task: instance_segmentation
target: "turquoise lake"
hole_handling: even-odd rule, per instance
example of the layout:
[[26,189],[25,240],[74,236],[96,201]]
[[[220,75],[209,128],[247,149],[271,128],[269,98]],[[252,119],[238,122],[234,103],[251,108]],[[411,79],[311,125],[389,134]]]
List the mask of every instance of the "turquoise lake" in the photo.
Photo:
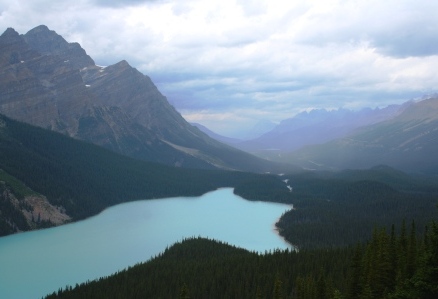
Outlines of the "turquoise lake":
[[53,228],[18,234],[0,238],[0,298],[17,299],[33,298],[38,299],[63,287],[109,275],[137,263],[146,261],[161,252],[168,246],[185,238],[201,236],[226,242],[253,251],[263,252],[267,250],[292,248],[275,231],[275,223],[281,215],[292,207],[282,204],[247,201],[233,194],[233,188],[224,188],[196,197],[181,197],[153,200],[142,200],[121,204],[107,209],[98,215],[82,221]]

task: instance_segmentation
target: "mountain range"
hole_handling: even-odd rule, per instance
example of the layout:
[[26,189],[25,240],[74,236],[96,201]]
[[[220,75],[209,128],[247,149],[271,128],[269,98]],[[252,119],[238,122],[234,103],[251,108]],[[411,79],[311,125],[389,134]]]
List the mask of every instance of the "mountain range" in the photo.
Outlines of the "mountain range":
[[366,108],[356,111],[345,109],[330,110],[318,109],[300,113],[293,117],[282,121],[272,130],[254,139],[245,141],[226,138],[199,126],[205,133],[223,142],[263,158],[274,161],[296,165],[304,169],[321,170],[364,169],[380,165],[387,165],[411,173],[438,174],[438,160],[436,154],[438,147],[438,95],[429,95],[416,100],[411,100],[399,105],[391,105],[384,108]]
[[333,170],[349,168],[368,168],[375,165],[384,164],[410,173],[438,174],[438,161],[437,157],[438,147],[438,97],[432,97],[427,99],[411,103],[398,115],[385,121],[362,127],[342,138],[336,139],[326,143],[317,145],[310,145],[299,150],[283,154],[278,160],[296,164],[306,168],[315,169],[329,169]]
[[[328,111],[323,109],[310,110],[284,120],[268,132],[254,139],[243,141],[217,135],[201,125],[188,123],[159,91],[150,78],[131,66],[124,60],[106,67],[96,65],[93,60],[78,43],[68,43],[64,38],[42,24],[22,35],[9,27],[0,37],[0,113],[17,120],[65,134],[71,137],[90,142],[130,157],[180,167],[235,170],[259,172],[282,172],[300,169],[291,165],[314,169],[339,169],[353,167],[370,167],[380,164],[386,164],[406,171],[431,172],[436,163],[431,163],[433,155],[426,149],[434,147],[435,124],[428,115],[436,112],[433,107],[421,108],[424,101],[409,101],[401,105],[392,105],[385,108],[367,108],[357,111],[342,109]],[[417,143],[416,150],[406,148],[414,139]],[[394,135],[400,144],[395,144]],[[265,124],[260,132],[268,128]]]
[[78,43],[68,43],[64,38],[42,24],[22,36],[10,27],[0,37],[0,113],[17,120],[66,134],[71,137],[91,142],[122,154],[138,159],[191,168],[228,169],[260,172],[273,171],[285,167],[256,157],[214,140],[184,119],[158,90],[149,77],[143,74],[123,60],[107,67],[97,66],[92,59]]
[[358,128],[377,123],[394,117],[401,113],[404,109],[410,105],[410,101],[402,105],[391,105],[385,108],[366,108],[356,111],[345,109],[330,110],[322,109],[315,109],[308,111],[301,112],[293,117],[283,120],[271,130],[256,138],[238,143],[233,143],[232,145],[243,150],[262,156],[268,156],[273,153],[282,153],[296,150],[308,145],[325,143],[325,142],[346,136]]

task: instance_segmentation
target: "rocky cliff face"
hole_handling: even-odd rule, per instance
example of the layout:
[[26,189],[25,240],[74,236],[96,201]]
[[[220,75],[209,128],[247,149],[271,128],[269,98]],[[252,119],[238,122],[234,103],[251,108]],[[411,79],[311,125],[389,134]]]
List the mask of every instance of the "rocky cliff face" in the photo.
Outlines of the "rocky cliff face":
[[150,79],[124,61],[105,67],[96,66],[93,61],[77,43],[69,43],[55,32],[42,25],[37,27],[22,36],[9,27],[0,37],[0,113],[25,122],[67,134],[73,137],[89,141],[126,155],[150,161],[154,161],[176,166],[235,169],[257,171],[273,171],[273,164],[222,144],[212,139],[187,122],[182,117],[159,91]]
[[10,117],[43,127],[52,129],[73,135],[77,128],[77,118],[82,115],[91,102],[92,96],[86,89],[79,71],[70,64],[64,62],[61,57],[54,55],[43,55],[33,49],[26,43],[25,39],[12,29],[8,29],[0,38],[0,52],[2,52],[0,74],[0,111]]
[[45,196],[40,195],[36,193],[23,196],[19,196],[10,188],[6,182],[1,179],[2,172],[0,175],[0,236],[6,235],[22,231],[26,231],[36,229],[64,224],[70,221],[71,217],[65,213],[65,209],[60,206],[55,206],[50,203]]
[[[107,67],[99,67],[97,66],[87,67],[81,70],[82,77],[92,93],[98,98],[101,105],[105,105],[119,107],[137,123],[141,125],[159,138],[182,146],[193,146],[193,142],[210,139],[196,128],[188,123],[175,109],[159,91],[148,76],[144,75],[123,60],[123,61]],[[210,142],[217,143],[211,139]],[[219,142],[215,145],[219,146]]]

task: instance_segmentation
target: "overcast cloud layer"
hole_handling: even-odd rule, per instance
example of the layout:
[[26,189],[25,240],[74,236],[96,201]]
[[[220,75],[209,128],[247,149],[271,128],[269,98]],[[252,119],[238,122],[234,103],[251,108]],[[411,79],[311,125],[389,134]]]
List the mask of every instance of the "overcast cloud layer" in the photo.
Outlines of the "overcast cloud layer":
[[113,1],[97,0],[56,1],[52,0],[0,0],[0,32],[11,26],[22,34],[43,23],[71,42],[79,42],[98,65],[109,65],[124,59],[143,73],[150,76],[160,90],[188,121],[199,122],[220,133],[230,135],[233,128],[246,128],[261,119],[276,121],[291,117],[301,111],[316,108],[344,108],[381,107],[434,93],[438,90],[438,23],[436,19],[438,1],[424,0],[357,0],[284,1],[252,0],[186,0],[182,1],[150,0]]

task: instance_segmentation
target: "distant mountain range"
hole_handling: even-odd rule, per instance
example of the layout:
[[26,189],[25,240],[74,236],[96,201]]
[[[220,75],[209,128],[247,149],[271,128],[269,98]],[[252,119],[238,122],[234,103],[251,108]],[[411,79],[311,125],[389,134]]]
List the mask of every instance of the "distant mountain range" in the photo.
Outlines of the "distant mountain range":
[[296,151],[281,155],[278,160],[296,164],[311,169],[327,169],[368,168],[375,165],[384,164],[408,172],[431,174],[438,174],[438,97],[433,97],[428,99],[411,103],[398,115],[388,120],[360,128],[346,136],[323,144],[308,146]]
[[211,130],[205,126],[201,124],[197,123],[192,123],[192,125],[196,126],[203,132],[215,139],[224,143],[234,146],[234,144],[239,143],[257,138],[266,133],[270,131],[277,126],[275,123],[267,120],[261,120],[251,127],[242,129],[235,128],[235,131],[233,131],[232,136],[227,136],[219,134]]
[[375,109],[367,108],[357,111],[342,109],[335,110],[315,109],[308,112],[302,112],[291,118],[282,121],[270,131],[257,138],[234,144],[237,148],[262,156],[267,153],[278,152],[287,152],[295,150],[307,145],[324,143],[331,140],[343,137],[360,127],[366,126],[392,118],[402,112],[409,104],[409,102],[403,105],[392,105],[382,109],[377,108]]
[[194,168],[229,169],[260,172],[281,170],[285,167],[256,157],[216,141],[188,123],[167,101],[150,79],[124,61],[105,67],[98,66],[78,43],[69,43],[55,32],[42,25],[22,35],[9,27],[0,37],[0,113],[12,118],[62,133],[75,138],[91,142],[128,156],[148,161],[163,163],[168,165]]
[[229,139],[203,128],[204,132],[215,138],[233,146],[264,158],[283,163],[288,163],[308,169],[317,170],[336,170],[350,168],[367,168],[384,164],[408,172],[431,174],[438,174],[438,116],[438,95],[432,95],[415,101],[411,100],[399,105],[391,105],[385,108],[377,109],[366,108],[358,111],[354,111],[345,109],[331,110],[318,109],[300,113],[292,118],[284,120],[272,130],[255,139],[244,141]]

